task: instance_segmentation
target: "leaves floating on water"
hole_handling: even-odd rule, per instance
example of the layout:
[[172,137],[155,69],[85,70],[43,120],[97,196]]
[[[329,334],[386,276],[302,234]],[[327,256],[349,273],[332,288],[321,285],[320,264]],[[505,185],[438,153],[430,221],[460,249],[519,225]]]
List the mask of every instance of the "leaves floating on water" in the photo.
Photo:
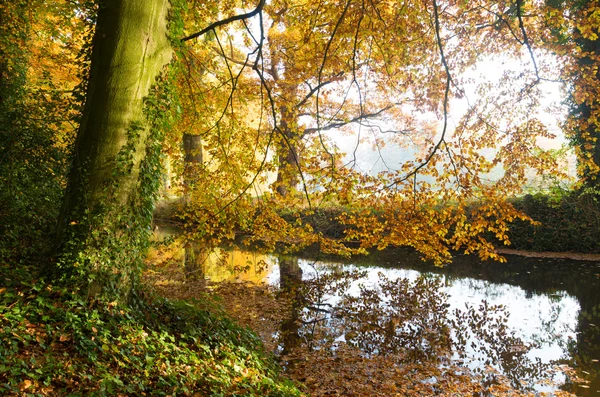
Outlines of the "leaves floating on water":
[[[287,376],[303,384],[306,392],[313,396],[413,396],[417,395],[526,396],[535,394],[537,384],[551,387],[557,397],[572,395],[556,389],[565,373],[573,383],[581,381],[566,367],[531,359],[528,354],[537,345],[524,342],[507,327],[507,313],[504,307],[490,305],[486,302],[449,312],[448,295],[441,291],[442,283],[437,277],[426,275],[411,281],[404,278],[391,279],[380,274],[378,280],[370,280],[370,284],[364,283],[364,272],[357,270],[349,271],[315,268],[313,273],[303,275],[296,258],[279,258],[281,277],[280,288],[253,285],[249,283],[220,283],[210,292],[219,296],[228,313],[242,324],[255,330],[269,349],[277,354]],[[169,294],[177,294],[175,289],[188,292],[178,294],[179,298],[188,298],[205,288],[205,282],[187,282],[180,286],[171,284],[163,290]]]

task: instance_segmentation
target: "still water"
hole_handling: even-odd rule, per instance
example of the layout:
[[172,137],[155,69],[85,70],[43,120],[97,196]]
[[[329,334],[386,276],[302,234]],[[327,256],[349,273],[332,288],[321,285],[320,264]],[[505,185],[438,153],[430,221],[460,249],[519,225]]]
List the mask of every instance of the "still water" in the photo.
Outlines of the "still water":
[[[508,263],[483,262],[471,256],[458,256],[452,264],[441,269],[423,262],[415,254],[402,250],[390,250],[347,261],[338,259],[310,257],[287,257],[243,251],[219,249],[205,254],[201,248],[189,243],[179,245],[175,242],[169,251],[152,253],[163,261],[170,261],[183,265],[188,276],[217,282],[226,281],[239,281],[283,286],[283,277],[307,281],[314,280],[328,274],[361,271],[360,277],[349,283],[346,295],[358,295],[361,287],[377,289],[381,275],[391,280],[402,279],[414,281],[425,275],[436,279],[441,292],[447,294],[448,313],[468,307],[479,307],[484,301],[489,306],[502,305],[508,331],[519,343],[505,350],[496,368],[515,381],[526,380],[535,386],[535,391],[549,391],[553,389],[536,384],[537,366],[554,363],[571,365],[587,383],[574,383],[559,378],[560,388],[575,393],[579,396],[600,396],[600,263],[554,259],[542,259],[507,256]],[[462,362],[471,368],[486,366],[486,358],[481,349],[469,348]],[[330,307],[335,307],[342,299],[333,292],[320,298]],[[517,354],[521,345],[529,347],[519,359],[507,359],[506,351]]]

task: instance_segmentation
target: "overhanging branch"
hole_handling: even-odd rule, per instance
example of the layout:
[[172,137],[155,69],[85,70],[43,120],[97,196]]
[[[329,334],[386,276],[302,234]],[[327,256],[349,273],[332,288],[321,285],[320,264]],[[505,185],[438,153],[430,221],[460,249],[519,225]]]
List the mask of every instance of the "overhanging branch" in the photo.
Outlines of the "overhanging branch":
[[181,39],[182,42],[188,41],[203,35],[206,33],[219,27],[239,20],[244,20],[255,16],[262,11],[266,0],[261,0],[257,6],[253,11],[246,13],[238,15],[233,16],[216,22],[203,29],[200,31],[190,35]]
[[315,128],[306,128],[303,135],[309,134],[317,132],[329,130],[342,127],[350,124],[359,122],[375,118],[379,116],[392,108],[396,106],[396,104],[391,104],[373,113],[365,113],[355,117],[349,120],[344,121],[334,122]]
[[410,172],[403,177],[395,180],[385,188],[390,188],[403,182],[414,176],[423,168],[428,165],[443,143],[445,143],[445,136],[447,132],[448,124],[448,110],[450,89],[452,82],[451,72],[445,56],[441,33],[440,21],[437,0],[433,0],[433,1],[435,36],[436,42],[438,47],[442,65],[444,69],[446,77],[443,106],[443,128],[440,138],[429,154],[426,159]]

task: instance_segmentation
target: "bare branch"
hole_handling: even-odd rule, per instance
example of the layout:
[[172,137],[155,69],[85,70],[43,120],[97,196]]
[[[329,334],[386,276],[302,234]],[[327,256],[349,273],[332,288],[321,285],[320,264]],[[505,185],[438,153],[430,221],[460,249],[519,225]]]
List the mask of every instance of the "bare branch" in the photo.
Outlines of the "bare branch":
[[373,113],[368,113],[362,114],[351,119],[346,121],[342,121],[330,123],[326,125],[314,128],[306,128],[304,131],[304,135],[313,133],[315,132],[331,130],[331,129],[338,128],[354,123],[363,121],[374,118],[380,115],[390,109],[396,106],[396,104],[392,104],[385,107]]
[[261,0],[257,6],[253,11],[243,14],[233,16],[216,22],[203,29],[200,31],[190,35],[181,39],[182,42],[188,41],[203,35],[210,31],[215,29],[219,27],[239,20],[243,20],[254,17],[261,12],[265,4],[265,0]]

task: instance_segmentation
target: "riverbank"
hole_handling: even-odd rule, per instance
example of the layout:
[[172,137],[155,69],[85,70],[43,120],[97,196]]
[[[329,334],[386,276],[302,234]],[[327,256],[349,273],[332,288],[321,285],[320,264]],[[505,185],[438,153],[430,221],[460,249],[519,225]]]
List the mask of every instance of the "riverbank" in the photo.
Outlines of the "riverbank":
[[[585,261],[600,261],[600,199],[590,194],[577,194],[573,192],[564,192],[559,195],[555,194],[543,194],[527,195],[511,200],[514,206],[532,218],[536,223],[518,220],[510,224],[508,235],[511,245],[507,246],[497,243],[497,253],[504,255],[516,255],[529,257],[567,259]],[[344,236],[346,228],[338,219],[347,209],[337,206],[325,206],[313,211],[301,210],[289,210],[278,215],[291,225],[299,220],[327,238],[340,241]],[[158,203],[155,212],[155,220],[177,226],[183,209],[182,199],[173,198]],[[494,237],[490,235],[488,239],[494,243]],[[344,244],[353,245],[352,241]]]
[[600,254],[588,253],[566,252],[561,252],[543,251],[541,252],[522,250],[504,248],[500,248],[495,251],[502,255],[513,255],[532,258],[541,258],[562,259],[566,259],[580,261],[600,261]]

